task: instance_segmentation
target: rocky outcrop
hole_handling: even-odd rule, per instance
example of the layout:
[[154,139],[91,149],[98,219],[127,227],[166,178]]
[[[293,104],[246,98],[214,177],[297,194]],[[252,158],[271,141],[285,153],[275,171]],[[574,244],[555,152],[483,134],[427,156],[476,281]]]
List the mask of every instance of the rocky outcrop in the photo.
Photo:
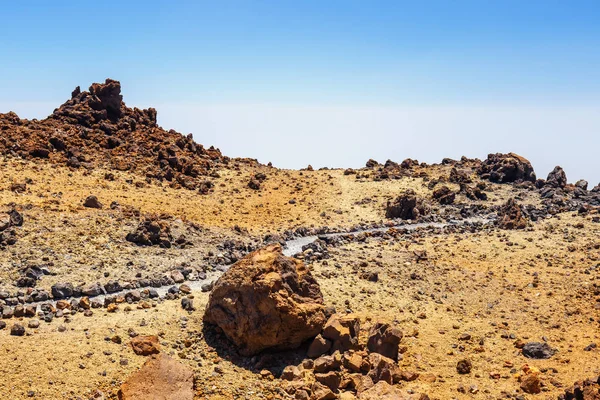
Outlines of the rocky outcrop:
[[587,379],[583,381],[576,382],[573,386],[566,390],[565,393],[559,396],[559,400],[600,400],[600,377],[597,377],[593,379]]
[[477,171],[481,178],[490,180],[491,182],[502,183],[521,182],[525,181],[536,182],[536,176],[533,168],[530,162],[525,158],[513,153],[504,154],[500,153],[489,154],[486,160],[482,162]]
[[193,380],[193,371],[188,367],[163,354],[160,354],[147,360],[140,370],[132,374],[122,385],[118,393],[119,400],[163,400],[167,399],[190,400],[194,399]]
[[202,145],[195,143],[191,135],[185,136],[172,130],[167,131],[156,125],[157,111],[152,108],[143,110],[126,106],[121,95],[121,84],[117,81],[108,78],[104,83],[93,83],[87,92],[78,88],[72,93],[72,97],[44,120],[22,120],[14,113],[0,114],[0,154],[16,156],[28,159],[35,158],[48,159],[53,162],[62,163],[73,168],[93,168],[101,166],[119,170],[129,170],[139,172],[145,178],[167,181],[171,186],[197,189],[204,176],[213,175],[216,169],[229,161],[216,148],[205,149]]
[[[358,314],[332,314],[320,335],[314,340],[309,349],[309,357],[317,359],[306,359],[299,365],[287,365],[281,375],[284,390],[293,397],[305,399],[416,399],[428,399],[427,395],[401,391],[397,384],[403,381],[412,381],[418,378],[420,374],[401,368],[396,360],[400,359],[398,353],[402,332],[388,322],[376,321],[361,332],[361,320]],[[367,344],[358,341],[359,337],[368,336]]]
[[218,279],[212,291],[204,315],[205,323],[219,326],[228,338],[235,344],[242,355],[254,355],[266,349],[280,350],[296,348],[303,342],[319,334],[326,320],[320,287],[307,268],[301,261],[283,256],[280,244],[274,244],[253,252],[236,263]]
[[148,246],[157,245],[166,248],[171,248],[171,242],[173,239],[170,226],[168,222],[156,216],[149,216],[144,219],[133,232],[128,233],[125,240],[143,246]]
[[409,189],[392,201],[388,201],[386,208],[386,218],[398,218],[406,220],[415,220],[426,213],[426,209],[423,203],[422,199],[420,199],[412,189]]
[[441,186],[441,187],[435,190],[434,190],[432,195],[433,199],[438,201],[440,204],[444,205],[448,205],[453,203],[455,199],[455,194],[451,189],[446,186]]
[[498,219],[497,223],[500,228],[509,230],[516,229],[524,229],[527,225],[527,220],[521,206],[516,203],[515,199],[509,199],[500,209],[498,213]]
[[549,174],[545,182],[545,186],[550,186],[556,188],[564,188],[567,184],[567,179],[566,175],[564,171],[560,166],[556,166]]

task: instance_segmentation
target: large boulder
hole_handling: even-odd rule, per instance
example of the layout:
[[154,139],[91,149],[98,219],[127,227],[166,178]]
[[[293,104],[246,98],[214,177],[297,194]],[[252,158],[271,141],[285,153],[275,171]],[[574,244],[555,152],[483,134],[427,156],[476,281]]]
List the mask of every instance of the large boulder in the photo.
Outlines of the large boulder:
[[193,382],[193,371],[188,367],[163,354],[148,359],[141,369],[130,376],[122,385],[118,393],[119,400],[164,400],[168,399],[187,400],[192,400],[194,397]]
[[387,202],[386,211],[386,218],[398,218],[406,220],[415,220],[425,213],[425,208],[422,201],[412,189],[408,189],[394,200]]
[[279,350],[297,348],[303,342],[318,335],[326,321],[322,295],[319,285],[302,261],[285,257],[279,244],[273,244],[251,253],[236,263],[218,279],[212,291],[204,315],[204,322],[219,326],[230,340],[236,344],[242,355],[254,355],[266,349]]
[[533,168],[530,162],[525,158],[514,153],[504,154],[500,153],[489,154],[486,160],[484,160],[476,172],[484,179],[488,179],[493,182],[501,183],[520,182],[526,181],[535,182],[536,176]]

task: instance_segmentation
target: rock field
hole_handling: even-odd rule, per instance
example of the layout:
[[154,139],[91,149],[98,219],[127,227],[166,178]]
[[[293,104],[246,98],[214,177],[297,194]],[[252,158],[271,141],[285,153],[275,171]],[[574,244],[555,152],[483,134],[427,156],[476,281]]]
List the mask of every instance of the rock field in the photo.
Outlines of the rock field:
[[[412,160],[379,162],[370,158],[363,168],[284,170],[249,159],[230,158],[179,133],[156,125],[157,110],[126,107],[119,82],[109,79],[82,92],[79,88],[45,120],[23,120],[13,113],[0,114],[0,399],[296,399],[300,400],[355,399],[555,399],[600,400],[600,186],[569,178],[559,166],[542,180],[527,159],[517,154],[491,154],[485,159],[444,159],[434,165]],[[295,255],[284,251],[299,242]]]

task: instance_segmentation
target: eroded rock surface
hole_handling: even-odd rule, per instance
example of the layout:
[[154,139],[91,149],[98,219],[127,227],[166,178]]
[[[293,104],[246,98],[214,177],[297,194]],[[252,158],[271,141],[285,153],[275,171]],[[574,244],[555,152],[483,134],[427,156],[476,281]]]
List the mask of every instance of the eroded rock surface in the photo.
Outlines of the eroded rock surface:
[[194,398],[193,383],[193,371],[188,367],[163,354],[148,359],[141,369],[129,377],[126,382],[122,385],[118,395],[119,400],[191,400]]
[[283,256],[281,246],[274,244],[253,252],[236,263],[218,279],[211,293],[204,317],[204,322],[219,326],[230,340],[236,344],[243,355],[252,355],[266,349],[289,349],[298,347],[301,343],[316,336],[321,330],[326,320],[322,296],[319,285],[301,261]]

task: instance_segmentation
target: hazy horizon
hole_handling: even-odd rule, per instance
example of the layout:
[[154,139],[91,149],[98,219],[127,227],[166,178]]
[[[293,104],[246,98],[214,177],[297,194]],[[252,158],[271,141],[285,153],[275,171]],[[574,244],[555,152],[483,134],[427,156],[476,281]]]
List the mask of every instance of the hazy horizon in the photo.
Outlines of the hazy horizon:
[[[226,156],[255,158],[264,163],[272,162],[277,168],[300,169],[310,164],[315,168],[360,168],[370,157],[382,163],[389,159],[397,162],[410,158],[429,163],[439,163],[445,157],[458,159],[462,156],[485,159],[489,153],[514,152],[530,159],[538,178],[544,178],[557,165],[563,166],[570,183],[582,179],[588,180],[591,188],[600,183],[600,159],[595,158],[596,149],[586,144],[596,140],[596,133],[600,131],[600,114],[595,107],[497,107],[492,109],[485,107],[420,107],[398,106],[362,107],[350,106],[305,106],[257,104],[231,105],[174,104],[136,105],[127,106],[154,107],[158,110],[158,123],[165,129],[174,129],[184,134],[192,133],[196,142],[208,147],[212,145],[219,148]],[[21,118],[46,118],[62,101],[52,106],[48,103],[17,103],[9,110],[17,112]],[[573,121],[578,121],[578,134],[567,134]],[[543,141],[526,133],[542,130],[545,134]],[[7,112],[8,103],[0,103],[0,112]],[[341,141],[339,131],[345,132]],[[390,148],[389,142],[399,144]]]

